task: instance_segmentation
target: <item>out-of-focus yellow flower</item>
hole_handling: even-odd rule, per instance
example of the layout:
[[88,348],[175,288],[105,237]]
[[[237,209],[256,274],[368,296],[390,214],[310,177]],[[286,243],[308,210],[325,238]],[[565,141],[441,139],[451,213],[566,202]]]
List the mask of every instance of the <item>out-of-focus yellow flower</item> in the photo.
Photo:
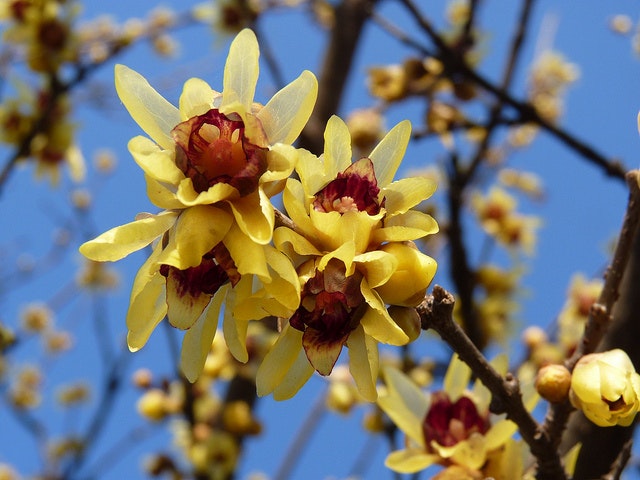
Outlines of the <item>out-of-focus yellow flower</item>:
[[[141,75],[122,65],[115,66],[116,91],[133,118],[152,139],[138,135],[129,142],[129,150],[145,174],[149,199],[164,211],[156,215],[142,215],[134,222],[114,228],[81,246],[80,252],[95,261],[115,261],[158,240],[152,254],[139,271],[134,282],[127,319],[129,348],[134,351],[142,347],[165,314],[173,326],[187,331],[183,343],[181,366],[188,379],[195,380],[201,372],[214,335],[222,302],[227,299],[224,324],[225,339],[235,357],[246,362],[246,322],[237,326],[232,314],[235,303],[252,294],[251,276],[258,275],[270,297],[282,299],[286,306],[298,299],[299,286],[288,259],[268,245],[273,235],[274,210],[269,197],[281,191],[284,181],[291,173],[297,159],[297,151],[290,145],[300,133],[312,111],[317,92],[317,80],[308,70],[281,90],[264,107],[253,102],[258,74],[259,47],[253,31],[243,29],[232,42],[224,71],[223,91],[218,93],[200,79],[192,78],[185,83],[178,109],[165,100]],[[293,277],[279,282],[283,275]]]
[[563,112],[563,96],[567,86],[576,81],[579,76],[579,70],[577,66],[566,61],[562,55],[557,52],[547,51],[540,55],[532,67],[529,80],[529,100],[539,114],[548,121],[557,121]]
[[[471,375],[470,369],[454,355],[445,377],[443,391],[427,396],[404,374],[393,368],[384,368],[385,387],[377,400],[378,404],[391,419],[407,436],[405,449],[392,452],[387,458],[385,465],[395,471],[402,473],[412,473],[421,471],[434,464],[450,467],[459,467],[469,475],[483,474],[490,456],[504,452],[517,428],[515,424],[503,418],[494,422],[490,422],[488,408],[491,396],[488,390],[477,381],[471,391],[466,391]],[[506,357],[499,357],[491,363],[499,370],[506,371]],[[532,409],[534,397],[528,391],[526,403]],[[518,476],[503,478],[522,478]]]
[[32,303],[24,308],[21,313],[21,327],[26,331],[32,333],[41,333],[53,327],[54,319],[54,313],[45,303]]
[[558,339],[561,347],[564,348],[566,355],[570,355],[583,335],[585,324],[590,313],[591,306],[598,298],[603,286],[603,279],[597,279],[588,280],[583,274],[577,274],[572,277],[569,288],[568,297],[558,317]]
[[435,261],[417,250],[411,241],[436,232],[439,227],[432,217],[413,208],[433,193],[436,185],[423,178],[408,178],[392,182],[409,140],[410,124],[403,121],[387,134],[369,156],[352,163],[349,131],[342,120],[333,116],[326,125],[324,154],[320,159],[311,154],[301,156],[296,167],[300,180],[288,179],[283,196],[284,205],[297,230],[279,226],[274,233],[274,244],[296,264],[302,288],[300,305],[286,315],[273,313],[290,320],[258,371],[258,394],[263,395],[272,392],[277,399],[292,397],[316,369],[321,375],[329,375],[345,344],[349,349],[350,369],[361,394],[368,400],[375,400],[378,357],[377,342],[398,345],[407,344],[409,337],[387,312],[386,304],[414,307],[421,301],[436,269]]
[[640,376],[636,371],[628,355],[622,349],[616,349],[605,352],[586,355],[579,360],[572,373],[570,397],[571,403],[578,409],[582,411],[589,420],[601,427],[618,425],[625,426],[631,425],[640,407]]

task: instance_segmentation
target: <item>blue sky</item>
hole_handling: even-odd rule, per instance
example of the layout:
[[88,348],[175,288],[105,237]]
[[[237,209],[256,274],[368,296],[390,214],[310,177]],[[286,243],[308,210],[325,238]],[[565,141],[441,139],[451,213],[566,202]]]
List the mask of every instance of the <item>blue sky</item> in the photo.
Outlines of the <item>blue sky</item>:
[[[613,35],[606,26],[613,13],[625,13],[638,20],[637,1],[602,2],[594,0],[572,2],[537,1],[534,23],[517,76],[515,96],[522,97],[527,67],[540,45],[552,46],[580,67],[581,77],[569,91],[562,125],[601,151],[621,158],[629,167],[637,167],[640,142],[635,119],[640,106],[640,60],[633,55],[629,38]],[[560,310],[571,274],[580,271],[589,276],[600,274],[607,261],[607,247],[620,225],[627,197],[621,183],[609,179],[552,138],[542,135],[531,148],[515,154],[511,165],[542,175],[548,196],[543,204],[524,204],[524,210],[544,217],[535,257],[531,260],[526,278],[527,295],[523,300],[522,323],[548,325]],[[112,92],[112,65],[107,65],[93,78],[110,91],[108,111],[87,107],[78,108],[78,141],[89,159],[96,149],[108,147],[118,154],[118,169],[107,179],[98,179],[91,170],[87,187],[95,189],[94,206],[86,217],[79,216],[69,205],[70,182],[66,178],[56,190],[44,182],[34,182],[31,167],[17,169],[4,187],[0,201],[2,212],[0,276],[12,271],[14,262],[26,254],[38,260],[45,255],[58,228],[65,223],[73,230],[73,245],[89,236],[132,220],[139,211],[156,211],[146,198],[143,175],[125,150],[128,139],[141,133]],[[136,47],[117,59],[145,75],[171,101],[176,103],[183,80],[195,75],[219,87],[228,41],[209,37],[204,27],[195,27],[176,33],[182,55],[177,61],[158,59],[146,45]],[[262,399],[257,412],[267,418],[264,435],[247,443],[246,459],[239,478],[254,470],[273,474],[301,423],[322,391],[324,380],[314,378],[293,401],[282,403]],[[360,431],[361,410],[346,419],[327,412],[291,478],[346,478],[358,454],[369,444]],[[17,358],[48,365],[47,390],[57,383],[101,374],[104,367],[95,354],[91,298],[79,293],[61,304],[56,321],[62,327],[74,330],[75,346],[71,353],[51,363],[40,352],[35,359],[26,357],[41,350],[32,344],[21,349]],[[289,82],[305,68],[317,73],[321,62],[320,30],[299,13],[285,13],[266,18],[263,28]],[[72,281],[80,261],[74,247],[65,250],[53,269],[37,272],[22,284],[13,279],[0,283],[1,319],[14,326],[21,309],[27,302],[60,300],[64,285]],[[370,104],[363,77],[367,66],[401,61],[408,52],[375,27],[365,31],[365,49],[360,50],[341,113]],[[480,19],[488,31],[482,72],[493,79],[498,77],[515,12],[514,2],[488,2]],[[101,305],[114,346],[125,337],[124,319],[132,277],[145,257],[140,252],[114,265],[122,279],[120,288]],[[30,473],[34,445],[0,405],[0,461],[15,463],[21,472]],[[125,428],[142,423],[131,407],[138,393],[126,386],[124,396],[115,404],[115,414],[99,441],[106,447],[126,432]],[[146,365],[164,372],[173,365],[164,332],[159,328],[142,351],[129,357],[129,370]],[[141,456],[169,439],[167,433],[158,433],[133,448],[102,479],[137,478]],[[68,416],[47,399],[42,412],[52,418],[53,431],[61,432],[72,421],[83,431],[99,394],[88,407]],[[410,147],[403,170],[437,162],[444,152],[438,140],[429,140]],[[392,478],[382,465],[386,449],[383,439],[379,439],[369,457],[368,479]],[[147,12],[154,2],[113,2],[107,6],[118,20]],[[388,126],[406,118],[417,119],[421,112],[402,104],[389,110]],[[267,70],[263,67],[257,99],[267,100],[274,88]],[[382,5],[382,14],[415,32],[389,0]],[[417,347],[427,355],[442,355],[446,348],[422,339]],[[103,11],[103,2],[87,2],[84,15],[88,18]],[[444,261],[434,282],[450,288]],[[180,10],[192,2],[163,2]],[[544,35],[544,26],[557,24],[556,32]],[[433,11],[441,2],[428,2]],[[0,147],[0,160],[9,152]]]

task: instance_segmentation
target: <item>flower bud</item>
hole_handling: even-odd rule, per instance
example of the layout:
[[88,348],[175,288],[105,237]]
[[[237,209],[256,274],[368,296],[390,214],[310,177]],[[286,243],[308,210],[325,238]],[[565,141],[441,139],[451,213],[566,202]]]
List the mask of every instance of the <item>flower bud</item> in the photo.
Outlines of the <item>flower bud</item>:
[[557,364],[553,364],[542,367],[539,371],[536,378],[535,385],[536,389],[541,397],[553,403],[557,403],[561,402],[567,398],[571,384],[571,374],[565,366]]
[[164,391],[153,388],[146,391],[139,400],[137,404],[138,412],[147,419],[153,421],[161,421],[166,417],[167,411],[165,407],[166,401],[166,395]]
[[623,350],[616,349],[605,352],[586,355],[579,360],[574,369],[571,382],[570,399],[573,406],[582,411],[589,420],[599,426],[611,426],[615,425],[628,426],[632,423],[640,406],[640,378],[627,354]]

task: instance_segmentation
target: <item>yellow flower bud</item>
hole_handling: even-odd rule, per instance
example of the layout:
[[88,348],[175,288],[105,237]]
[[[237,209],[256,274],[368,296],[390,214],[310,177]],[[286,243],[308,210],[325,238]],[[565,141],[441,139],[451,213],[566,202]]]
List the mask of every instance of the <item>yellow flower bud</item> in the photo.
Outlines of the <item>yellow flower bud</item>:
[[151,389],[146,391],[138,401],[137,406],[138,412],[147,419],[153,421],[161,421],[166,417],[167,411],[165,407],[166,401],[166,396],[165,392],[159,389]]
[[571,374],[565,366],[557,364],[553,364],[542,367],[538,372],[535,383],[536,391],[545,399],[553,403],[559,403],[567,398],[571,384]]
[[627,354],[622,349],[616,349],[605,352],[586,355],[580,359],[574,369],[571,382],[570,399],[573,406],[582,411],[589,420],[599,426],[611,426],[615,425],[628,426],[632,423],[640,406],[640,378]]

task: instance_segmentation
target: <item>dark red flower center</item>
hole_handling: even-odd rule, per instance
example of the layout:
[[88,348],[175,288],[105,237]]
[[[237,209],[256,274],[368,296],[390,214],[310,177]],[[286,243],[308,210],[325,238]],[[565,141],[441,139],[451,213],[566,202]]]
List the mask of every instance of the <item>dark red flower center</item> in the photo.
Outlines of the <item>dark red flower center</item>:
[[[335,363],[342,347],[346,342],[350,334],[358,325],[360,320],[366,309],[366,302],[360,290],[362,275],[357,271],[351,276],[346,277],[344,264],[339,260],[331,259],[323,271],[316,271],[315,275],[306,282],[301,293],[301,305],[290,319],[290,326],[304,332],[302,342],[311,364],[317,369],[314,363],[314,355],[320,351],[332,356]],[[327,374],[331,372],[317,370],[322,374]]]
[[176,164],[186,176],[192,179],[194,189],[199,193],[218,183],[226,183],[236,188],[242,197],[257,190],[259,179],[267,169],[266,153],[268,149],[252,144],[245,135],[245,126],[242,120],[233,120],[221,113],[215,108],[204,114],[193,117],[179,124],[171,131],[176,145]]
[[335,211],[342,213],[349,211],[364,211],[371,215],[376,215],[384,205],[384,199],[379,203],[378,198],[380,190],[377,184],[373,164],[369,158],[362,158],[348,167],[344,172],[340,172],[337,177],[316,194],[313,205],[315,210],[325,212]]
[[450,447],[467,438],[476,432],[482,434],[486,433],[489,427],[488,417],[480,415],[474,402],[469,398],[465,396],[460,397],[456,402],[451,402],[446,392],[435,392],[428,412],[423,422],[423,433],[428,447],[433,439],[440,445]]
[[160,266],[160,274],[167,278],[171,273],[173,278],[178,280],[178,295],[183,296],[188,295],[193,296],[197,296],[202,293],[210,295],[214,295],[221,286],[228,282],[235,286],[241,277],[227,249],[221,242],[209,252],[202,257],[202,261],[198,266],[192,267],[182,270],[176,267],[164,264]]

